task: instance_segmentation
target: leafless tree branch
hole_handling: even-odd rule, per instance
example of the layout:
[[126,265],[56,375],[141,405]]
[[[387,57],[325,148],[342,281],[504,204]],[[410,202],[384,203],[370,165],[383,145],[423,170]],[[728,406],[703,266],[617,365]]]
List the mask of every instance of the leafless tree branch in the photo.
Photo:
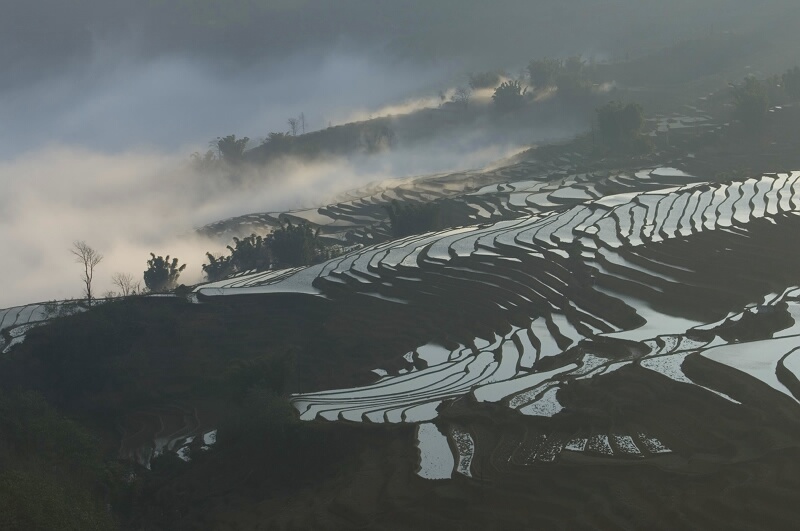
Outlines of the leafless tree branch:
[[93,299],[92,285],[94,270],[99,263],[103,260],[103,256],[90,246],[84,241],[75,241],[70,251],[75,257],[76,263],[82,265],[84,269],[82,276],[82,280],[84,284],[84,294],[90,306]]

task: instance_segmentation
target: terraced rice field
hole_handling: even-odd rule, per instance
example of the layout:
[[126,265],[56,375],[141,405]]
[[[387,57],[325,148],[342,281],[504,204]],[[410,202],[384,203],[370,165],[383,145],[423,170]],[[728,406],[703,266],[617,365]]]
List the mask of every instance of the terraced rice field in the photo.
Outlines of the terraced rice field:
[[[429,176],[373,185],[354,191],[328,207],[278,214],[254,214],[208,226],[204,231],[222,236],[304,219],[322,228],[323,237],[357,248],[340,257],[311,267],[247,273],[196,288],[191,302],[212,303],[217,297],[283,295],[324,299],[338,306],[350,333],[366,332],[360,320],[366,314],[382,315],[382,331],[414,324],[427,339],[373,369],[374,381],[368,385],[296,394],[292,401],[302,420],[368,423],[411,423],[417,425],[418,475],[431,480],[512,474],[553,463],[651,461],[664,468],[678,468],[699,460],[734,460],[773,448],[800,445],[800,438],[771,427],[800,425],[800,371],[800,253],[789,243],[800,228],[800,172],[769,174],[721,185],[667,166],[620,171],[589,171],[578,153],[545,162],[528,160],[491,170]],[[121,455],[147,466],[153,457],[169,450],[186,459],[209,444],[214,427],[181,405],[127,419]],[[453,200],[456,228],[390,240],[384,207],[394,199],[420,203],[441,199]],[[1,348],[22,340],[28,327],[46,320],[42,306],[36,305],[0,312]],[[718,130],[707,117],[658,117],[655,135],[686,129]],[[730,418],[770,424],[768,431],[744,435]]]
[[119,456],[139,464],[149,469],[153,459],[167,452],[176,453],[183,461],[190,461],[193,452],[204,452],[216,443],[217,430],[213,428],[216,419],[196,407],[184,404],[172,404],[160,407],[155,407],[130,414],[121,422],[122,439]]
[[[660,189],[666,186],[681,184],[682,172],[631,172],[594,169],[583,153],[565,152],[554,156],[539,157],[535,152],[490,168],[404,178],[372,183],[342,194],[326,206],[286,212],[253,213],[216,222],[200,228],[199,232],[228,243],[232,237],[273,230],[283,222],[306,222],[320,229],[320,236],[330,242],[346,245],[369,244],[390,238],[386,207],[394,200],[415,204],[449,200],[448,215],[456,225],[516,218],[527,215],[550,212],[606,196]],[[731,124],[717,122],[703,108],[687,105],[683,112],[657,116],[649,120],[650,134],[658,144],[677,147],[687,134],[695,143],[697,135],[714,135]],[[686,158],[686,154],[675,148],[673,155],[662,154],[659,159]]]
[[609,195],[660,188],[685,182],[681,173],[644,171],[634,175],[626,172],[593,171],[575,172],[582,167],[583,156],[573,153],[562,161],[543,163],[539,161],[522,161],[491,170],[425,176],[404,181],[392,181],[353,192],[353,197],[325,207],[284,213],[253,214],[218,222],[200,229],[204,234],[225,239],[233,236],[274,229],[282,222],[307,222],[319,228],[321,237],[335,243],[347,245],[361,244],[365,245],[390,238],[385,207],[394,199],[419,204],[439,199],[451,200],[449,215],[459,224],[517,218],[531,214],[546,213]]
[[[382,423],[419,423],[419,475],[433,479],[487,472],[485,461],[496,471],[567,459],[667,459],[675,450],[683,454],[690,443],[661,422],[649,427],[646,418],[624,422],[562,426],[555,420],[577,415],[592,419],[592,406],[575,399],[575,390],[625,378],[652,379],[670,390],[692,388],[691,396],[723,407],[750,408],[754,391],[765,386],[796,406],[800,392],[800,330],[794,322],[800,311],[800,254],[786,247],[786,237],[800,229],[800,173],[773,174],[727,184],[709,183],[666,167],[598,178],[587,174],[540,182],[533,180],[488,186],[467,196],[486,199],[482,212],[516,209],[514,218],[413,236],[365,247],[329,262],[303,269],[247,275],[197,288],[198,297],[274,293],[300,293],[353,304],[378,304],[432,316],[440,333],[428,343],[402,354],[408,367],[395,372],[376,367],[377,380],[371,385],[296,395],[293,402],[302,419]],[[526,420],[500,437],[488,434],[464,410],[480,411],[501,406]],[[789,324],[753,339],[744,333],[766,317]],[[733,385],[731,369],[749,378],[747,386]]]
[[84,309],[70,301],[60,301],[62,302],[37,303],[0,310],[0,352],[6,353],[15,345],[24,341],[26,333],[32,328],[40,325],[57,315],[66,315],[77,312],[84,311]]

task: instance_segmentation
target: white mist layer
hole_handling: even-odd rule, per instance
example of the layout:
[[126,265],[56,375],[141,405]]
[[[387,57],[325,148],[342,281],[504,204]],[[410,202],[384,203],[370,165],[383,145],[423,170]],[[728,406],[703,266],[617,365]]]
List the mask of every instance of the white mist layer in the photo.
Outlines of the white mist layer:
[[272,212],[319,206],[343,192],[376,181],[422,174],[479,168],[515,153],[528,143],[569,136],[575,132],[575,125],[539,125],[536,131],[484,127],[478,123],[424,138],[413,146],[400,142],[393,151],[374,156],[322,159],[309,163],[292,159],[278,160],[234,180],[194,171],[188,162],[191,151],[205,151],[211,138],[233,133],[253,138],[288,129],[287,118],[305,113],[307,131],[366,115],[399,114],[438,104],[437,90],[453,77],[454,64],[417,67],[341,50],[299,54],[260,68],[231,68],[186,57],[162,56],[145,60],[119,46],[96,50],[92,62],[46,82],[1,95],[0,104],[0,178],[0,244],[5,249],[0,290],[0,307],[81,296],[79,268],[68,251],[73,241],[84,240],[106,257],[97,269],[94,290],[98,295],[112,289],[111,276],[120,271],[141,280],[150,252],[179,258],[188,265],[179,281],[189,284],[202,281],[201,267],[207,251],[222,252],[227,242],[200,240],[192,229],[221,219],[256,212]]
[[8,251],[3,262],[3,287],[0,291],[0,308],[33,302],[81,296],[80,269],[68,251],[73,241],[82,239],[105,256],[94,277],[97,295],[112,289],[111,276],[117,272],[129,273],[140,281],[150,252],[177,257],[188,266],[179,281],[189,284],[199,282],[206,251],[223,251],[225,243],[196,237],[193,229],[214,221],[253,212],[280,211],[322,205],[327,199],[366,183],[417,174],[482,166],[519,150],[514,146],[490,146],[467,153],[432,147],[411,152],[400,150],[372,157],[334,158],[307,163],[294,159],[281,160],[231,180],[221,174],[194,172],[185,154],[173,155],[142,151],[108,155],[83,148],[59,146],[46,147],[0,163],[0,182],[4,183],[0,201],[0,246]]

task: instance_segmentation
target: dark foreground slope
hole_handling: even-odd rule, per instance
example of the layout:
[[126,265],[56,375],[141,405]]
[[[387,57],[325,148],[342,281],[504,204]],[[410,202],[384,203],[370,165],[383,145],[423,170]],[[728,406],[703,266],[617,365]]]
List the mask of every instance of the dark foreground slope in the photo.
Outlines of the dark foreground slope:
[[[309,298],[299,302],[272,296],[193,305],[180,301],[150,299],[112,305],[34,331],[3,365],[3,382],[35,389],[75,420],[90,437],[94,465],[69,465],[67,482],[49,466],[30,468],[19,458],[32,448],[14,447],[4,455],[3,474],[17,497],[28,496],[14,511],[36,510],[76,522],[74,529],[93,528],[73,513],[55,512],[58,497],[42,494],[58,488],[76,509],[76,489],[85,484],[86,499],[95,499],[95,519],[110,524],[101,504],[111,502],[119,527],[135,529],[374,529],[653,528],[792,528],[800,500],[797,408],[768,386],[754,386],[745,374],[727,373],[724,390],[747,401],[744,409],[699,389],[633,366],[599,379],[572,383],[558,397],[571,410],[554,419],[525,418],[503,407],[466,402],[451,407],[444,420],[469,428],[478,444],[470,478],[456,473],[451,480],[425,480],[416,474],[419,458],[412,425],[371,425],[344,423],[297,423],[272,388],[277,370],[258,371],[292,349],[296,378],[286,375],[287,391],[315,388],[322,384],[357,385],[358,380],[328,380],[326,376],[359,374],[358,367],[374,366],[378,359],[354,359],[352,354],[370,352],[389,361],[388,350],[404,350],[403,331],[384,330],[378,343],[367,332],[377,320],[368,313],[350,316],[348,329],[331,309],[333,303]],[[611,430],[627,424],[646,425],[676,451],[652,457],[563,454],[557,461],[524,463],[503,457],[502,449],[542,433]],[[142,413],[156,416],[174,406],[193,413],[198,422],[218,428],[217,443],[208,450],[192,449],[190,464],[169,453],[153,460],[150,471],[119,457],[120,447],[130,435],[126,419]],[[71,436],[48,425],[45,435],[26,425],[25,445],[42,444],[72,463],[78,450]],[[703,374],[720,375],[718,366],[693,363],[690,376],[704,382]],[[56,372],[41,364],[52,351],[64,358]],[[52,459],[37,446],[37,460]],[[42,519],[40,528],[61,528]],[[5,446],[15,433],[3,430]],[[84,466],[81,480],[74,467]]]
[[[325,328],[332,318],[330,305],[308,304],[307,300],[235,301],[220,305],[193,305],[180,299],[142,298],[106,304],[29,331],[24,342],[1,360],[2,421],[0,471],[7,503],[2,528],[21,529],[112,528],[151,529],[207,528],[222,513],[291,492],[340,473],[362,449],[381,445],[398,433],[413,436],[409,428],[377,434],[375,430],[318,426],[297,422],[285,396],[288,392],[317,387],[332,377],[344,386],[360,383],[355,370],[341,371],[341,379],[334,376],[333,365],[357,367],[377,360],[360,360],[348,354],[357,348],[348,337],[328,335]],[[190,448],[191,463],[180,460],[166,441],[200,438],[213,431],[214,436],[204,450],[198,443]],[[329,352],[327,360],[308,359],[323,348]],[[360,339],[357,343],[369,347],[369,339]]]

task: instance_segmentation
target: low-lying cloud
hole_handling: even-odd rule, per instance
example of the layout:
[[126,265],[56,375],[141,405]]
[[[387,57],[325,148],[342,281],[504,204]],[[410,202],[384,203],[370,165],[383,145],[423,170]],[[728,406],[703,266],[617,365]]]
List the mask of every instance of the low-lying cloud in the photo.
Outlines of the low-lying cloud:
[[73,240],[83,240],[105,256],[96,273],[95,293],[112,289],[111,276],[117,272],[129,273],[140,281],[150,252],[177,257],[188,265],[180,280],[186,283],[199,282],[206,251],[222,251],[226,243],[199,237],[193,229],[214,221],[252,212],[277,212],[319,205],[342,192],[371,182],[422,173],[480,166],[512,153],[516,147],[491,145],[456,159],[452,153],[421,150],[413,152],[399,151],[371,157],[334,158],[305,163],[294,158],[277,161],[264,168],[252,169],[235,185],[224,174],[197,172],[183,155],[169,155],[143,151],[107,154],[82,148],[53,145],[0,163],[0,182],[4,183],[0,203],[0,245],[6,252],[3,269],[4,286],[0,296],[0,308],[32,302],[81,296],[80,269],[69,252]]
[[368,113],[397,113],[436,105],[439,88],[453,87],[453,65],[421,68],[405,64],[387,64],[369,56],[339,52],[297,55],[261,69],[238,69],[176,57],[160,57],[145,61],[131,59],[119,50],[108,50],[80,69],[21,91],[3,93],[0,104],[0,178],[0,244],[5,251],[0,308],[32,302],[81,296],[80,269],[69,252],[73,240],[84,240],[106,257],[96,271],[95,293],[111,290],[111,276],[119,271],[141,279],[150,252],[177,257],[188,265],[180,280],[188,284],[200,281],[206,251],[222,251],[227,243],[199,238],[194,229],[221,219],[256,212],[277,212],[321,205],[342,192],[373,182],[399,177],[482,167],[515,152],[528,143],[572,134],[575,129],[562,125],[542,126],[534,132],[506,131],[477,126],[451,130],[416,145],[400,145],[388,153],[301,161],[290,158],[273,161],[232,181],[221,174],[200,172],[188,162],[191,151],[206,151],[209,139],[232,133],[253,138],[288,129],[286,119],[304,112],[308,131]]

